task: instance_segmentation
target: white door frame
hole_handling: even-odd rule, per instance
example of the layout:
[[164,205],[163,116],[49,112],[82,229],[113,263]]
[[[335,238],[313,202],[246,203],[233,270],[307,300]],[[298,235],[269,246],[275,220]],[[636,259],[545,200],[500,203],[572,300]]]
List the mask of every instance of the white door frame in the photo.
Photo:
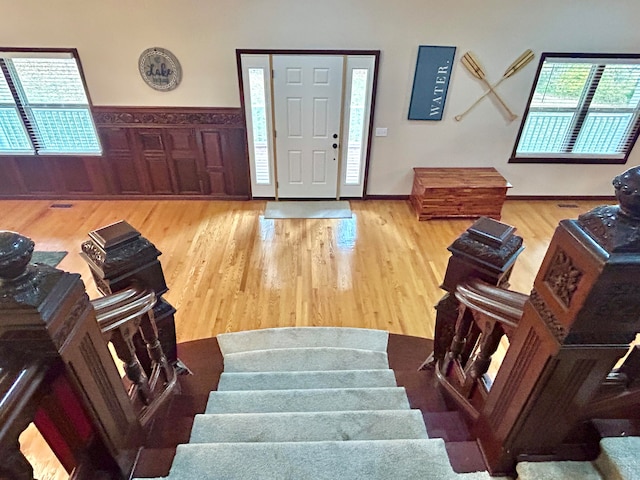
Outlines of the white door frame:
[[[277,173],[275,141],[273,135],[274,121],[273,110],[272,55],[334,55],[344,57],[344,74],[342,135],[339,144],[345,146],[341,150],[337,198],[366,198],[366,192],[374,116],[375,98],[380,51],[343,50],[236,50],[242,107],[245,113],[252,198],[277,198]],[[364,115],[362,130],[358,132],[358,138],[355,144],[349,138],[354,130],[349,130],[351,88],[352,80],[355,76],[366,81],[366,106],[360,105],[358,115]],[[256,110],[262,115],[258,118],[252,108],[255,98],[256,86],[250,86],[250,77],[260,78],[262,82],[258,94],[263,104]],[[255,144],[256,131],[262,141]],[[265,127],[268,132],[267,136],[263,134]]]

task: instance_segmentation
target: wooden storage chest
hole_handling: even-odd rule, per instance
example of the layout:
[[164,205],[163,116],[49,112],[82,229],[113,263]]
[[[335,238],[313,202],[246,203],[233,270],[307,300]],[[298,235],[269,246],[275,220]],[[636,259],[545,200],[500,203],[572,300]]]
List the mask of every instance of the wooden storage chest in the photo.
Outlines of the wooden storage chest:
[[412,193],[410,198],[420,221],[441,217],[476,217],[485,216],[499,220],[501,216],[501,211],[506,195],[507,189],[511,187],[504,177],[494,168],[414,168],[414,180]]

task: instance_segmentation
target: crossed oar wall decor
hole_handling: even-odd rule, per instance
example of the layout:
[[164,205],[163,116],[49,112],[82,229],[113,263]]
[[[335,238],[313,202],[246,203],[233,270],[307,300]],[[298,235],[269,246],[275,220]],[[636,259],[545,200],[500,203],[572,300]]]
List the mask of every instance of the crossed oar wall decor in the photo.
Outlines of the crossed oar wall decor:
[[485,73],[477,59],[470,51],[463,55],[461,62],[472,75],[479,79],[488,87],[487,91],[466,110],[461,114],[454,116],[455,120],[459,121],[475,107],[484,98],[491,93],[493,94],[508,114],[510,121],[516,120],[517,116],[509,108],[495,90],[502,82],[516,73],[533,60],[534,56],[532,50],[528,49],[521,55],[508,67],[500,80],[493,85],[488,82]]

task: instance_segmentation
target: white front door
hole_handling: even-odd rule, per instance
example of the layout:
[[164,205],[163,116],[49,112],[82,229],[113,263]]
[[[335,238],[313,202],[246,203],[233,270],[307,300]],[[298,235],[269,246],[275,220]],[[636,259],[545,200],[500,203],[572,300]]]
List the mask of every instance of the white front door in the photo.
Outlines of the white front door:
[[343,76],[343,56],[289,55],[273,55],[274,112],[276,137],[277,193],[279,198],[337,198],[339,162],[340,128]]

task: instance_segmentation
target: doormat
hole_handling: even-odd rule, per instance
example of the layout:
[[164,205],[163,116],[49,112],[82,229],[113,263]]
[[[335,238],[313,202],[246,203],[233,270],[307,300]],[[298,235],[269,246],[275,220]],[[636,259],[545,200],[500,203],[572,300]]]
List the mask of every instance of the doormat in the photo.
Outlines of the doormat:
[[38,263],[45,264],[52,267],[56,267],[68,253],[67,251],[34,251],[32,255],[31,263]]
[[264,217],[266,219],[307,219],[322,218],[326,219],[337,218],[352,218],[352,213],[348,201],[267,201]]

